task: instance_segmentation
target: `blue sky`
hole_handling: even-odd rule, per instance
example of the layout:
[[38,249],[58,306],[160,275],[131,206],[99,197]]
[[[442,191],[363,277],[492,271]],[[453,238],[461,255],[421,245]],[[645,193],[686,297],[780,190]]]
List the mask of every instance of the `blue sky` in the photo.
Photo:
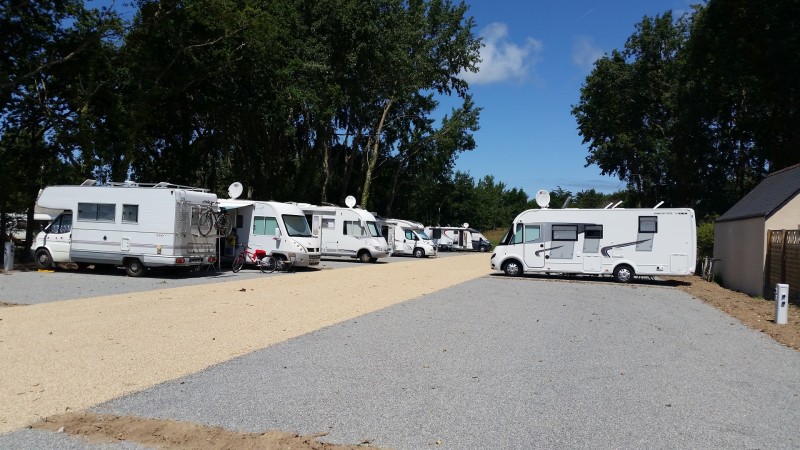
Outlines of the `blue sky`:
[[[601,176],[597,166],[584,167],[588,150],[578,133],[575,119],[570,113],[571,107],[579,102],[581,87],[592,68],[593,61],[615,49],[621,49],[644,16],[654,17],[672,9],[676,17],[691,10],[690,4],[697,4],[700,0],[466,0],[477,25],[476,32],[484,38],[480,72],[467,76],[476,104],[482,108],[479,132],[475,133],[477,149],[460,154],[455,170],[467,172],[476,180],[492,175],[509,188],[522,188],[531,199],[539,189],[554,190],[559,186],[574,193],[593,188],[604,193],[625,189],[625,184],[616,177]],[[443,101],[442,106],[448,110],[458,103]]]

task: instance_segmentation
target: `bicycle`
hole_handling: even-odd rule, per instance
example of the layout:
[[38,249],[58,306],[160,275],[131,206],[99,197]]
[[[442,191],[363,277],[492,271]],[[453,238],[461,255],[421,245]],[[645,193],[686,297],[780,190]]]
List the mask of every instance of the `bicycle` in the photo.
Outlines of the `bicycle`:
[[202,211],[200,212],[198,220],[198,231],[200,235],[205,237],[210,235],[212,230],[216,229],[218,234],[225,237],[231,233],[233,226],[233,221],[229,213],[223,209],[218,212],[212,209],[210,202],[204,202],[205,204]]
[[714,278],[714,267],[715,263],[722,260],[717,258],[712,258],[706,257],[703,263],[702,272],[701,277],[705,280],[711,282]]
[[235,273],[239,272],[247,259],[248,259],[260,269],[262,273],[265,273],[274,271],[274,262],[271,270],[269,270],[268,261],[272,257],[267,255],[265,251],[260,249],[254,251],[251,251],[250,247],[239,244],[238,247],[242,247],[242,251],[237,255],[232,264],[232,271]]
[[292,257],[287,258],[281,255],[275,256],[270,254],[265,260],[262,264],[262,272],[266,272],[271,273],[277,270],[277,271],[290,272],[294,265],[294,258]]

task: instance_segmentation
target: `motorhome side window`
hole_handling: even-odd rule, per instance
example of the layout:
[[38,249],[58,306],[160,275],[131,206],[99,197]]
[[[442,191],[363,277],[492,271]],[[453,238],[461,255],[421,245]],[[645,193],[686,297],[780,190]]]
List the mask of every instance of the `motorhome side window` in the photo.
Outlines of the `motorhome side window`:
[[56,218],[46,229],[48,233],[60,234],[67,233],[71,231],[72,218],[72,214],[62,214]]
[[552,227],[552,241],[578,241],[578,225],[555,225],[555,223]]
[[354,236],[358,237],[366,235],[363,229],[358,221],[344,221],[343,225],[344,227],[343,231],[345,235]]
[[87,203],[78,203],[78,220],[88,221],[109,222],[115,222],[115,204]]
[[657,217],[653,216],[643,216],[639,218],[639,233],[658,233],[657,226]]
[[516,229],[513,237],[512,244],[518,244],[523,242],[523,224],[520,223],[516,225]]
[[415,240],[415,236],[412,230],[404,230],[405,234],[405,238],[408,240]]
[[541,231],[539,225],[525,225],[525,229],[524,240],[526,242],[533,242],[539,240],[541,236]]
[[275,236],[275,230],[278,226],[278,222],[275,217],[255,216],[253,222],[253,235]]
[[603,225],[585,225],[585,229],[584,231],[585,235],[585,239],[603,239]]
[[442,235],[441,229],[436,228],[438,229],[432,229],[432,238],[435,239],[441,239],[441,235]]
[[129,205],[123,204],[122,209],[122,223],[138,223],[138,205]]

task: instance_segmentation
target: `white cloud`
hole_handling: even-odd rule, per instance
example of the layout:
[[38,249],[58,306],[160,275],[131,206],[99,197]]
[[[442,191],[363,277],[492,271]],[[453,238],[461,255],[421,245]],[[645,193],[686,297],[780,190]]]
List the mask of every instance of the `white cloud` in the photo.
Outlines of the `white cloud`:
[[478,64],[479,71],[475,73],[462,71],[461,78],[472,84],[486,84],[511,80],[522,80],[526,78],[540,60],[543,47],[542,41],[528,37],[522,45],[508,41],[508,26],[503,23],[491,23],[479,33],[483,38],[483,46],[480,51],[481,60]]
[[596,60],[604,56],[605,52],[600,48],[596,46],[592,38],[587,36],[578,36],[574,39],[572,54],[572,60],[574,64],[586,71],[591,71]]

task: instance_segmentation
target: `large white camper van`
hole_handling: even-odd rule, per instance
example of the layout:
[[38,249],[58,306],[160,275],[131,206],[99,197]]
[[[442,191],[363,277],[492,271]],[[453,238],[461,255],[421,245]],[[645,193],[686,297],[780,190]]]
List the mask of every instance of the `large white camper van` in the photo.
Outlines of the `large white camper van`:
[[[314,267],[319,265],[320,259],[319,237],[312,236],[311,230],[303,212],[297,205],[271,201],[254,201],[230,199],[219,201],[219,206],[227,211],[235,218],[234,237],[225,241],[223,257],[234,258],[243,249],[237,245],[249,246],[256,255],[271,255],[290,262],[297,267]],[[245,258],[246,263],[252,262]]]
[[98,264],[124,266],[129,276],[141,276],[150,267],[195,267],[214,263],[216,259],[215,235],[203,236],[198,230],[199,218],[210,208],[216,210],[217,196],[202,189],[163,183],[156,184],[116,183],[97,187],[94,180],[88,180],[79,186],[47,186],[41,193],[36,205],[63,211],[36,237],[34,256],[39,268],[51,268],[57,263]]
[[636,275],[647,276],[669,275],[674,276],[688,276],[694,273],[696,262],[696,227],[694,210],[686,208],[620,209],[615,208],[597,209],[543,209],[525,210],[515,218],[509,230],[491,257],[491,269],[504,271],[508,275],[521,275],[528,272],[611,275],[619,282],[630,282]]
[[422,224],[414,221],[397,219],[378,219],[378,224],[384,237],[391,248],[393,255],[412,255],[416,257],[436,256],[437,252],[437,248],[426,234]]
[[312,234],[320,238],[321,252],[323,256],[335,256],[356,258],[362,262],[377,262],[379,258],[388,257],[390,249],[386,241],[380,233],[374,215],[367,211],[355,206],[355,200],[351,195],[346,200],[348,207],[341,207],[334,205],[321,205],[297,204],[306,216],[307,221],[311,226]]
[[463,250],[486,252],[492,248],[490,241],[479,231],[470,227],[466,222],[463,227],[452,227],[430,226],[425,228],[426,234],[431,237],[433,243],[437,245],[438,249],[450,251]]

